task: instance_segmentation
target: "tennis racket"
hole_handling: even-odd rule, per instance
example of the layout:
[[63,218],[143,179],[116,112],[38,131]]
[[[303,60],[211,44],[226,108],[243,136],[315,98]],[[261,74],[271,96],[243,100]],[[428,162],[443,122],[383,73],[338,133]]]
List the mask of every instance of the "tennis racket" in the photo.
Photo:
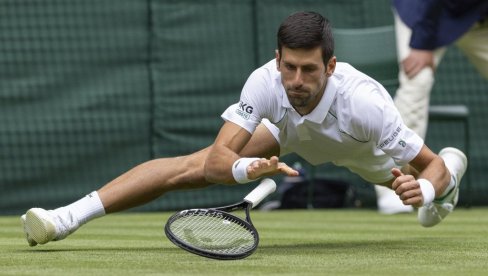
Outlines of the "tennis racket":
[[[250,216],[250,210],[257,205],[267,196],[276,190],[276,185],[274,181],[270,179],[264,179],[259,185],[246,196],[242,202],[222,207],[203,209],[191,209],[180,211],[172,215],[168,220],[165,226],[165,233],[169,240],[181,248],[195,254],[206,257],[215,259],[228,260],[245,258],[253,253],[257,248],[259,241],[259,236],[257,231],[253,225]],[[245,210],[245,220],[230,213],[237,210]]]

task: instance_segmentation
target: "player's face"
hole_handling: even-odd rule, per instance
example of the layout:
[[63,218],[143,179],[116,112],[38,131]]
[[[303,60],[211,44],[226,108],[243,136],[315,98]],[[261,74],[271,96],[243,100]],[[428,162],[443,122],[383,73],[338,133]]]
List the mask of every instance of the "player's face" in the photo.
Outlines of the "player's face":
[[322,57],[322,51],[320,46],[313,49],[292,49],[283,47],[280,56],[278,51],[276,52],[277,68],[281,73],[282,83],[287,94],[288,99],[291,104],[300,115],[305,115],[311,112],[318,104],[324,92],[328,77],[332,74],[335,68],[336,61],[335,57],[331,58],[326,66],[323,62]]

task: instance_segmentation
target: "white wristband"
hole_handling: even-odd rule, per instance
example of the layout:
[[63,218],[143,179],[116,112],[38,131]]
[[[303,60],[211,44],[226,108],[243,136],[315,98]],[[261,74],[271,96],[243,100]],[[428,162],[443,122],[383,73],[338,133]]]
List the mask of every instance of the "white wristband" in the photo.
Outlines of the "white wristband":
[[429,180],[420,178],[422,179],[417,179],[418,183],[419,183],[423,198],[423,206],[425,206],[433,201],[435,197],[435,190],[432,183]]
[[233,176],[237,183],[243,184],[251,181],[253,180],[248,179],[247,172],[247,167],[253,162],[257,160],[259,160],[259,158],[240,158],[235,161],[232,166],[232,172]]

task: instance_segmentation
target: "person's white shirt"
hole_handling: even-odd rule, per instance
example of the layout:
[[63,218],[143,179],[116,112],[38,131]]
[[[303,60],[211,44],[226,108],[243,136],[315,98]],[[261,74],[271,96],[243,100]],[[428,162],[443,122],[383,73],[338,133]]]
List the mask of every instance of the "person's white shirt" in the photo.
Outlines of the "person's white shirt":
[[284,155],[293,152],[299,155],[314,165],[330,162],[347,168],[371,183],[383,183],[393,178],[390,171],[394,167],[399,167],[408,163],[419,153],[424,141],[404,124],[387,91],[376,81],[346,63],[338,62],[334,73],[328,80],[324,94],[317,107],[309,114],[302,116],[296,112],[289,102],[281,80],[281,75],[274,59],[253,72],[244,85],[239,102],[228,107],[222,115],[223,119],[234,123],[253,133],[261,121],[272,132],[280,145],[280,154]]

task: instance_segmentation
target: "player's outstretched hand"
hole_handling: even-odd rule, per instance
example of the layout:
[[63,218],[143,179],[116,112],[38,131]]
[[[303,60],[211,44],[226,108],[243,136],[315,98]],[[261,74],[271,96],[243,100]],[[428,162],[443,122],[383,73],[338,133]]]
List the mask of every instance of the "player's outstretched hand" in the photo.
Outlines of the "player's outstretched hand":
[[406,175],[401,172],[398,168],[393,168],[391,172],[396,178],[392,184],[392,188],[395,192],[400,198],[405,205],[411,205],[415,207],[421,207],[423,204],[423,197],[421,189],[419,184],[417,180],[411,175]]
[[269,159],[262,158],[251,163],[247,168],[247,174],[249,179],[256,179],[261,177],[266,176],[274,175],[279,173],[283,173],[289,176],[298,176],[300,173],[283,162],[279,162],[279,157],[274,156]]

